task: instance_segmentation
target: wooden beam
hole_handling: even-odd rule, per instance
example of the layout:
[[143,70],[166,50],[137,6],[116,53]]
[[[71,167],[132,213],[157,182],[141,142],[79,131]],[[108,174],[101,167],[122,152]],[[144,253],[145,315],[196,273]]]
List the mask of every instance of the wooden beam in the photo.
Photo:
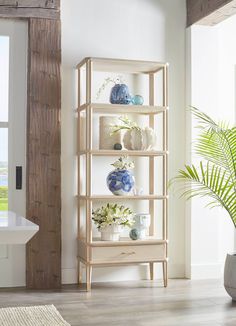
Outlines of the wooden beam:
[[28,71],[28,97],[27,128],[27,192],[26,215],[28,219],[39,225],[39,231],[33,239],[27,244],[26,257],[27,264],[26,269],[26,282],[28,288],[39,289],[43,289],[60,288],[61,284],[61,197],[60,156],[61,152],[60,133],[61,82],[60,77],[61,51],[61,39],[60,20],[36,19],[29,19],[29,29],[28,56],[29,60]]
[[0,2],[0,6],[12,7],[19,8],[36,8],[55,9],[59,9],[60,7],[60,0],[18,0],[1,0]]
[[36,18],[55,19],[59,19],[60,17],[60,12],[57,10],[47,10],[39,8],[35,9],[35,8],[24,8],[4,7],[0,7],[0,18]]
[[217,16],[217,13],[220,9],[222,13],[222,18],[221,20],[225,19],[229,16],[223,14],[225,10],[225,12],[229,12],[229,9],[232,8],[236,7],[235,1],[233,0],[187,0],[187,26],[191,26],[192,24],[202,22],[200,21],[206,17],[211,15],[209,23],[209,25],[213,25],[212,21],[214,21],[215,14],[215,12]]
[[60,19],[60,0],[18,0],[19,1],[13,0],[0,0],[0,17],[5,18],[35,18],[56,19]]

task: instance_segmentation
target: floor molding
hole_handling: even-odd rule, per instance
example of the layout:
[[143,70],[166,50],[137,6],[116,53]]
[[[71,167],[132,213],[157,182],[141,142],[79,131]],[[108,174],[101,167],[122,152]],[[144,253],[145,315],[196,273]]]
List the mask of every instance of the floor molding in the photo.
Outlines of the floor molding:
[[223,272],[223,264],[221,263],[213,263],[211,264],[192,264],[191,267],[191,279],[218,279],[222,278]]

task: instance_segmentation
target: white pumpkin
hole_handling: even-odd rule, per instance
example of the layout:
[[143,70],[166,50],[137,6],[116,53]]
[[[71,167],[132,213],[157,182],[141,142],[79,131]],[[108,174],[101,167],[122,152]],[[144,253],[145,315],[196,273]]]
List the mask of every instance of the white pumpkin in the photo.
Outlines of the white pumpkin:
[[123,139],[124,147],[128,150],[151,150],[156,147],[157,140],[157,136],[155,132],[152,128],[148,127],[144,127],[146,128],[134,128],[125,132]]

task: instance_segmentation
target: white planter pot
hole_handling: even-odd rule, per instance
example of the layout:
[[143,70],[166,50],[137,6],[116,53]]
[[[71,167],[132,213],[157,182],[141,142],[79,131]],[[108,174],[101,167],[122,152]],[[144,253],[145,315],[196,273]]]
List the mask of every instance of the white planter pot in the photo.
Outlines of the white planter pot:
[[232,254],[227,254],[225,263],[224,274],[224,285],[225,289],[230,296],[231,296],[233,301],[236,301],[236,253]]
[[119,241],[120,237],[120,234],[122,230],[122,227],[118,225],[110,225],[101,229],[100,228],[101,236],[101,240],[104,241]]

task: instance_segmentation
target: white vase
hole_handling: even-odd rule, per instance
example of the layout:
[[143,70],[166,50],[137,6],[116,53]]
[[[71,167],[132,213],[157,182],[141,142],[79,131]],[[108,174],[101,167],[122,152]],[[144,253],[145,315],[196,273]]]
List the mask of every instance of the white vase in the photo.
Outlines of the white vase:
[[120,234],[122,230],[122,227],[119,225],[109,225],[100,229],[101,235],[101,240],[104,241],[119,241],[120,237]]
[[101,116],[99,119],[99,149],[112,150],[114,149],[114,145],[117,143],[121,143],[121,133],[119,132],[116,133],[111,135],[112,130],[111,126],[117,124],[121,123],[120,122],[119,118],[114,116]]
[[233,254],[227,254],[224,271],[224,285],[225,289],[230,296],[231,296],[233,301],[236,301],[236,255],[235,253]]
[[135,214],[134,219],[134,223],[133,228],[138,229],[138,230],[140,233],[140,239],[145,239],[149,228],[150,226],[150,214],[142,213],[137,213],[139,214]]
[[144,128],[138,129],[134,129],[126,131],[123,138],[124,147],[128,150],[151,150],[156,147],[157,140],[157,136],[155,132],[152,128],[146,127]]

